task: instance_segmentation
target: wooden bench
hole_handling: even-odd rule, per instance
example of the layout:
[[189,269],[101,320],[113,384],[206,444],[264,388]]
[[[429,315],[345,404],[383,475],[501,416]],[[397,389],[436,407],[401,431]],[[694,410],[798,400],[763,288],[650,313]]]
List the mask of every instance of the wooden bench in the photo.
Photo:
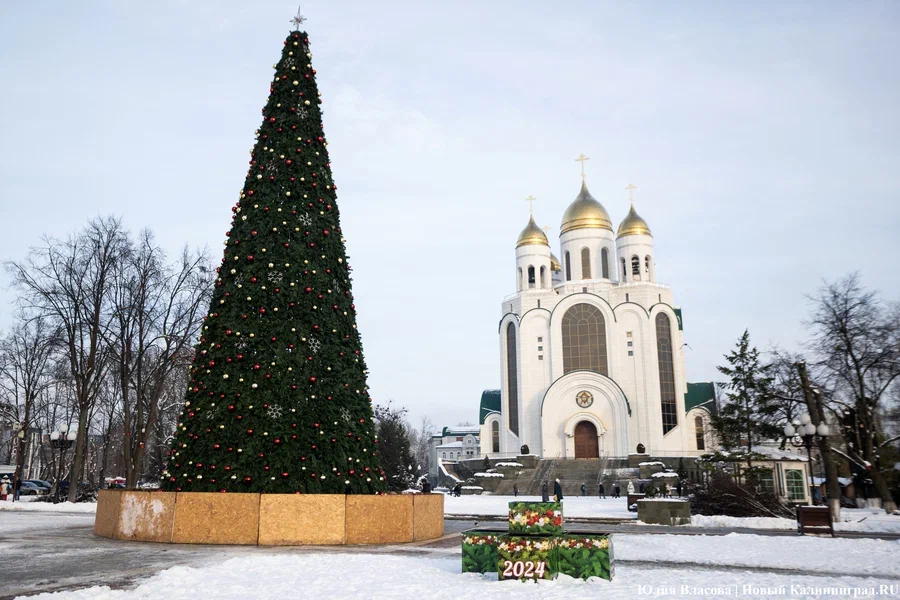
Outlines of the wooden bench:
[[798,531],[800,535],[808,533],[829,533],[833,537],[835,535],[829,507],[813,506],[798,506],[797,511]]

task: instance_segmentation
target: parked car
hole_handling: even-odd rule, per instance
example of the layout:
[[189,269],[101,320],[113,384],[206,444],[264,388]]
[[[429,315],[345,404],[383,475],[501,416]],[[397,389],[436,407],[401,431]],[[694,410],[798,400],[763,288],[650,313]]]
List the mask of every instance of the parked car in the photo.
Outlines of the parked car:
[[42,480],[31,479],[29,480],[24,480],[23,483],[32,483],[44,489],[48,492],[53,487],[49,482]]
[[30,481],[23,481],[21,485],[20,494],[23,496],[27,495],[31,495],[38,496],[47,494],[48,490]]

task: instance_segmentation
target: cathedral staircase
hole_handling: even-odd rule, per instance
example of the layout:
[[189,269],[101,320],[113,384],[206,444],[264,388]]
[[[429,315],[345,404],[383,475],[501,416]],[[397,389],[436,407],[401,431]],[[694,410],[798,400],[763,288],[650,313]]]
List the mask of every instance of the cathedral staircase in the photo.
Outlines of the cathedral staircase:
[[611,495],[614,483],[618,481],[623,496],[630,480],[638,489],[639,469],[627,467],[627,459],[568,459],[554,458],[538,460],[535,469],[520,469],[516,475],[507,475],[493,494],[498,495],[513,495],[513,486],[518,485],[519,495],[532,496],[540,496],[542,482],[547,481],[550,496],[553,494],[553,484],[556,479],[560,480],[564,496],[580,496],[582,483],[586,485],[588,495],[595,496],[598,491],[598,483],[602,477],[607,495]]

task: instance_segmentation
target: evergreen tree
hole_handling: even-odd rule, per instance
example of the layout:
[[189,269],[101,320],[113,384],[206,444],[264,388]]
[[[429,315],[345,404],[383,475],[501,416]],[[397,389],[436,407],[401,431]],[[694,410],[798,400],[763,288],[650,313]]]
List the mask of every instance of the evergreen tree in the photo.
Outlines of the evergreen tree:
[[346,253],[321,117],[320,102],[306,33],[297,31],[288,36],[272,82],[246,180],[237,203],[208,313],[195,354],[184,408],[177,426],[164,482],[169,490],[295,493],[373,493],[385,490],[360,338],[357,326]]
[[419,469],[412,454],[410,440],[410,429],[405,418],[406,410],[394,408],[389,404],[385,406],[375,406],[375,414],[378,430],[380,455],[387,487],[389,491],[403,491],[415,486],[419,473]]
[[731,449],[746,445],[748,455],[752,450],[753,443],[760,439],[772,439],[780,437],[780,428],[772,421],[779,409],[771,389],[773,378],[770,374],[771,366],[760,362],[760,354],[756,347],[751,347],[749,335],[746,329],[733,350],[725,356],[728,366],[717,366],[718,371],[730,379],[727,383],[720,384],[726,391],[726,399],[719,407],[718,414],[712,418],[712,423],[724,447]]

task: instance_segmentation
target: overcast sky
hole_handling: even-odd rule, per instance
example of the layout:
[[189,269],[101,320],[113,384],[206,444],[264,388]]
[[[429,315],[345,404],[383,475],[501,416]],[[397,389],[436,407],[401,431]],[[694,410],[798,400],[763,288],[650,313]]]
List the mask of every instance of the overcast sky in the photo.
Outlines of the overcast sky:
[[[618,223],[628,211],[626,185],[634,182],[636,206],[654,232],[658,279],[671,285],[684,314],[688,380],[707,381],[745,327],[761,349],[777,343],[789,349],[805,338],[806,299],[822,283],[859,269],[865,284],[900,300],[900,271],[897,267],[900,187],[900,3],[892,2],[449,2],[318,1],[304,4],[347,245],[373,398],[405,405],[416,422],[425,413],[439,426],[477,420],[480,391],[500,384],[498,328],[502,298],[515,290],[514,241],[529,217],[524,197],[534,194],[537,222],[549,225],[555,254],[561,217],[581,185],[575,157],[584,152],[589,189]],[[184,244],[209,247],[218,260],[272,76],[295,3],[241,0],[110,2],[2,2],[0,13],[0,260],[20,259],[43,233],[62,237],[96,215],[117,214],[134,230],[149,226],[174,255]],[[9,324],[14,298],[6,273],[0,275],[0,327]]]

